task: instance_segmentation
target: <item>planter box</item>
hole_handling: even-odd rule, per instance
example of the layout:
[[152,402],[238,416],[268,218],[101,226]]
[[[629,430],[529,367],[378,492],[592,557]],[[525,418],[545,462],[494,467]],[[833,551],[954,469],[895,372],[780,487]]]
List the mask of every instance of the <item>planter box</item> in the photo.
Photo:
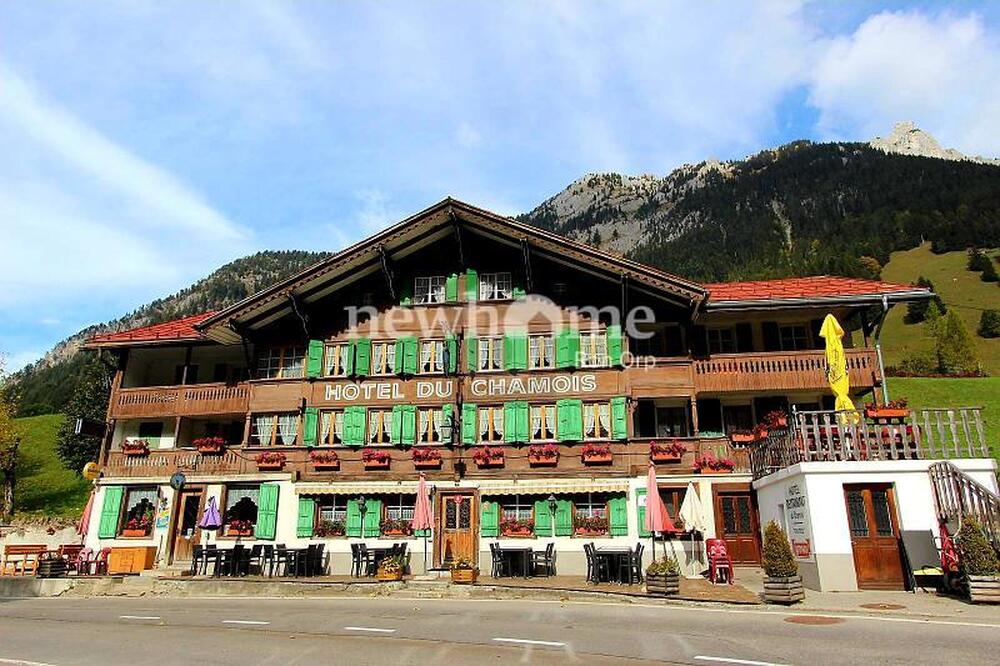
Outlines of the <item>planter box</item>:
[[122,454],[127,457],[143,457],[149,455],[149,449],[133,449],[127,450],[123,449]]
[[678,594],[680,585],[679,586],[680,574],[648,574],[646,577],[646,591],[647,595],[663,596]]
[[734,433],[729,436],[730,441],[737,443],[748,443],[752,442],[756,440],[755,434],[751,433]]
[[121,536],[125,538],[142,538],[150,536],[150,532],[142,529],[123,529]]
[[559,460],[558,456],[549,458],[551,457],[534,456],[529,454],[528,461],[531,466],[557,466]]
[[407,532],[403,530],[387,530],[382,533],[382,536],[393,537],[408,537],[412,536],[412,532]]
[[416,469],[440,469],[442,465],[442,459],[438,459],[434,460],[430,460],[414,461],[414,465]]
[[970,601],[974,603],[1000,603],[1000,576],[966,576],[966,584]]
[[281,462],[282,463],[257,463],[257,467],[259,471],[281,471],[284,467],[285,463]]
[[729,474],[733,473],[733,469],[725,469],[727,468],[720,469],[700,468],[696,471],[700,474]]
[[318,471],[338,471],[340,468],[340,462],[338,459],[337,461],[319,462],[314,462],[314,469]]
[[682,458],[682,454],[668,453],[651,453],[650,458],[653,462],[660,463],[670,463],[679,462]]
[[478,569],[451,569],[451,579],[453,583],[460,584],[473,584],[477,581],[478,575]]
[[522,530],[516,530],[502,531],[500,536],[507,538],[530,538],[535,536],[533,529],[526,529]]
[[768,603],[784,604],[788,605],[796,603],[802,600],[805,595],[801,575],[789,577],[772,577],[766,576],[764,580],[764,600]]
[[364,462],[364,468],[367,470],[380,470],[389,469],[391,460],[386,460],[375,460]]
[[885,408],[865,408],[864,412],[866,417],[872,419],[902,419],[908,416],[910,411],[909,409]]
[[582,462],[587,465],[592,465],[609,464],[613,462],[613,453],[609,453],[603,454],[581,454]]
[[392,582],[401,581],[403,574],[402,570],[385,571],[379,570],[376,574],[377,580],[381,582]]
[[474,460],[479,468],[496,468],[503,467],[505,463],[505,459],[504,456],[500,456],[481,460]]
[[581,529],[573,531],[575,536],[596,537],[608,537],[608,531],[593,530]]
[[199,454],[204,455],[220,455],[225,451],[225,447],[220,445],[218,446],[197,446],[196,449]]

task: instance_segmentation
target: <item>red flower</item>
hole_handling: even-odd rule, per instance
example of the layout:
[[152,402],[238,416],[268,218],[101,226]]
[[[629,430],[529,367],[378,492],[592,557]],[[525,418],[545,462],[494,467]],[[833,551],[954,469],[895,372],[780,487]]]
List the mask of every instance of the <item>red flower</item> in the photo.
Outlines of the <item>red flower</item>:
[[376,462],[383,463],[391,460],[391,454],[386,450],[371,448],[366,448],[362,450],[361,458],[363,462],[367,463]]
[[255,462],[259,465],[284,465],[287,459],[286,455],[281,452],[262,452],[255,457]]
[[545,444],[543,445],[533,445],[529,446],[528,456],[543,459],[553,459],[558,458],[560,451],[559,446],[555,444]]
[[433,462],[440,461],[442,458],[441,452],[436,448],[424,447],[413,448],[411,455],[414,462]]

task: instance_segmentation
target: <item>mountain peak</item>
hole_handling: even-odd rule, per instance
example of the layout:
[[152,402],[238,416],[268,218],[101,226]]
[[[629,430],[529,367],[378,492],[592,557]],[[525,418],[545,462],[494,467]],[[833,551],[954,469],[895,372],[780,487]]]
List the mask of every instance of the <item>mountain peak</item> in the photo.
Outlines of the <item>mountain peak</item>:
[[896,123],[890,135],[885,138],[877,137],[870,142],[871,147],[890,153],[960,161],[965,160],[987,164],[1000,164],[1000,160],[984,158],[976,156],[967,156],[957,150],[949,148],[943,148],[933,135],[926,131],[921,129],[912,121],[902,121]]

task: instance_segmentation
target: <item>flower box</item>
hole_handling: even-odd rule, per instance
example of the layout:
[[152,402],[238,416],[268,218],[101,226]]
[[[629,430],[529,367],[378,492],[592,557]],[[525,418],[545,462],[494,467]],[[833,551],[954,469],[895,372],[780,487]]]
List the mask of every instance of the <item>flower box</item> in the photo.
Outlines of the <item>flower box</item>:
[[372,459],[374,460],[364,461],[364,468],[367,470],[379,470],[388,469],[390,466],[390,459]]
[[370,470],[389,469],[391,461],[391,455],[388,451],[370,448],[362,449],[361,457],[365,470]]
[[696,473],[705,474],[727,474],[732,472],[735,468],[735,461],[728,458],[717,458],[713,453],[709,452],[697,456],[695,460],[693,469]]
[[494,468],[503,467],[505,463],[504,448],[484,446],[477,449],[473,454],[473,460],[479,468]]
[[226,444],[225,438],[220,437],[204,437],[198,438],[193,441],[194,446],[199,453],[203,455],[218,455],[224,452]]
[[478,575],[478,569],[472,568],[463,568],[459,569],[451,569],[451,579],[454,584],[473,584],[477,581]]
[[574,531],[574,536],[597,537],[603,537],[608,536],[607,530],[598,529],[598,528],[577,527]]
[[148,443],[144,440],[127,440],[122,443],[121,448],[123,455],[130,457],[140,457],[149,455],[150,449]]
[[402,569],[380,569],[377,571],[376,576],[377,580],[381,582],[394,582],[402,580],[403,573]]
[[435,448],[425,447],[413,448],[411,455],[415,468],[420,469],[439,469],[442,464],[442,456],[440,451]]
[[613,453],[610,446],[606,445],[601,445],[589,444],[584,446],[581,452],[581,459],[584,464],[589,465],[610,464],[613,460]]
[[534,536],[534,531],[532,527],[513,527],[500,530],[501,536],[511,538],[529,538]]
[[340,466],[339,456],[333,451],[314,451],[310,453],[310,458],[315,469],[319,471],[334,471],[339,470]]
[[665,445],[654,442],[650,444],[650,459],[654,462],[679,462],[682,458],[687,449],[686,446],[678,442],[674,442]]
[[546,444],[544,445],[533,445],[528,447],[528,461],[531,466],[557,466],[560,452],[558,446],[554,444]]
[[121,536],[125,538],[134,538],[149,537],[149,532],[144,529],[123,529]]
[[255,461],[259,471],[279,471],[283,469],[287,459],[284,453],[278,452],[264,452],[256,456]]
[[230,529],[232,528],[226,530],[226,536],[235,537],[249,537],[253,535],[253,529],[248,529],[244,528],[238,529]]
[[872,419],[901,419],[905,418],[910,414],[908,409],[880,407],[865,407],[864,413],[867,418]]
[[730,433],[729,439],[734,443],[749,443],[754,441],[758,438],[755,432],[739,431],[734,431]]
[[729,468],[719,468],[715,469],[707,468],[696,468],[696,472],[700,474],[729,474],[733,472],[733,470]]

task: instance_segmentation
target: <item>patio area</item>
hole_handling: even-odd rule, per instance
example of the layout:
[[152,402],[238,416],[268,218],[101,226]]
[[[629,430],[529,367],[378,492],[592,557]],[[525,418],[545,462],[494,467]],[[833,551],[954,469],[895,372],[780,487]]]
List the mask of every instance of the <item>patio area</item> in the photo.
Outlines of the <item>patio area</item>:
[[[647,597],[644,584],[596,584],[589,582],[585,576],[556,575],[547,577],[537,577],[528,579],[505,577],[500,578],[480,577],[478,584],[511,589],[534,589],[547,591],[594,592],[603,594]],[[654,597],[691,601],[714,602],[742,604],[757,604],[761,603],[758,593],[741,584],[742,569],[737,569],[736,584],[730,585],[722,584],[714,585],[704,578],[690,579],[682,577],[680,581],[680,593],[669,597]]]

